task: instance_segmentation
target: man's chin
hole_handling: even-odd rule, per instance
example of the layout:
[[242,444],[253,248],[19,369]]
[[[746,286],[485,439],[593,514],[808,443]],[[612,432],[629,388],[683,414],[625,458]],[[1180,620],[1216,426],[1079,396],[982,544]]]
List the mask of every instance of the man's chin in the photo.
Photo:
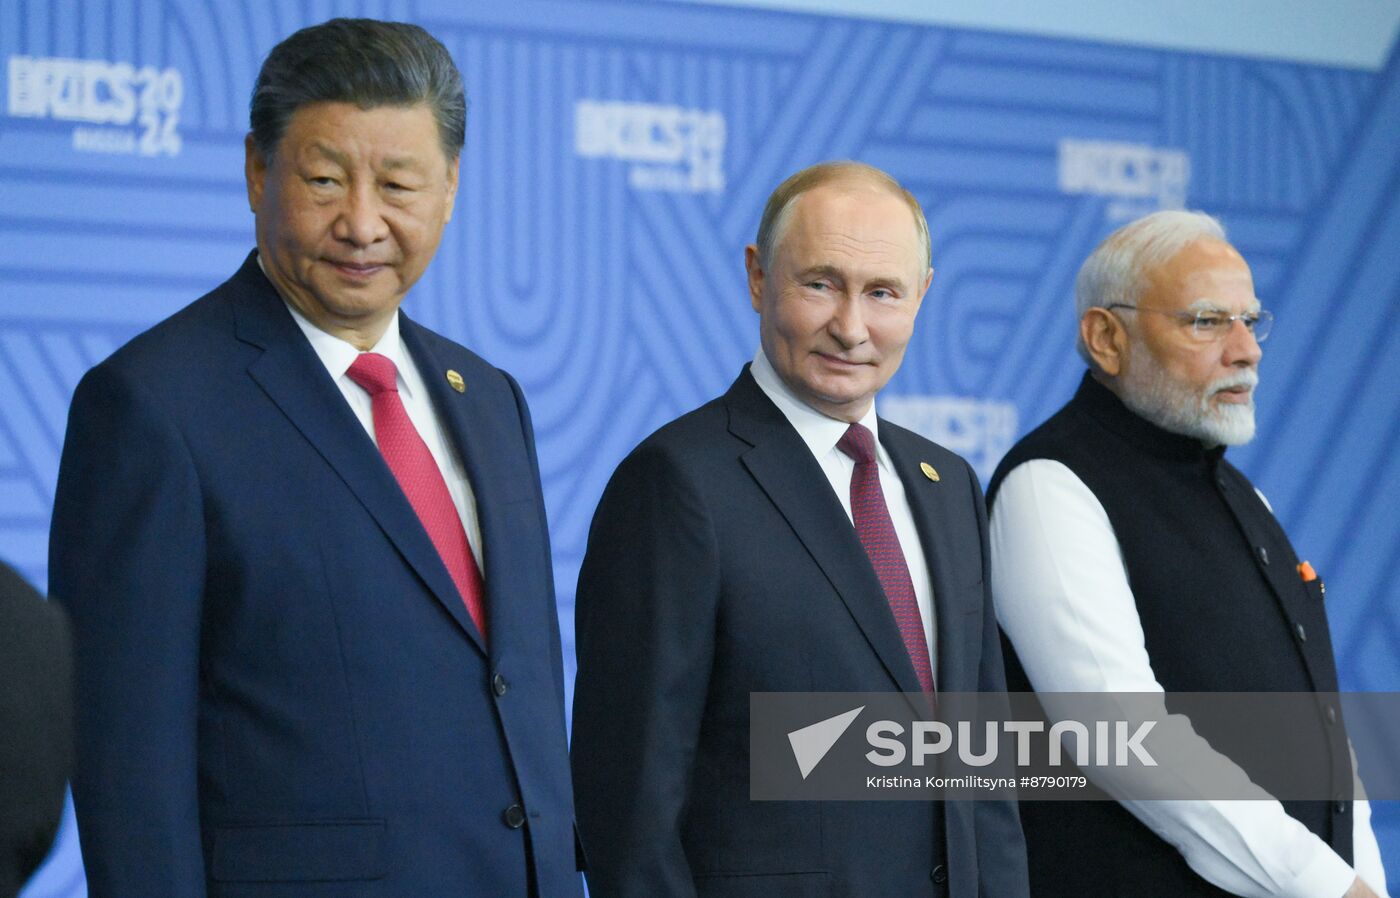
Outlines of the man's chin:
[[825,415],[842,420],[858,420],[869,408],[873,393],[851,390],[813,389],[809,387],[799,392],[799,396],[810,406]]
[[1126,390],[1121,394],[1126,405],[1140,416],[1167,431],[1197,439],[1208,446],[1245,444],[1253,438],[1255,430],[1253,397],[1248,403],[1220,402],[1218,393],[1206,398],[1200,393],[1193,394],[1159,374],[1139,383],[1125,384]]
[[834,404],[843,404],[869,397],[873,392],[862,378],[856,377],[854,371],[809,377],[803,381],[800,392],[818,398],[822,401]]
[[1202,416],[1200,424],[1201,436],[1217,444],[1231,446],[1247,444],[1254,437],[1256,428],[1253,399],[1247,404],[1230,403],[1217,405]]

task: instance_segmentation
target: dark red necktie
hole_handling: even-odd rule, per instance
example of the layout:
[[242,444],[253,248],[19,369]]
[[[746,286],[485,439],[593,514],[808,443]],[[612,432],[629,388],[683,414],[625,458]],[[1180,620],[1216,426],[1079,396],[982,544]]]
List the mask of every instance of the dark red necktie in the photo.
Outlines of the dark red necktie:
[[852,515],[857,535],[869,558],[886,595],[920,684],[925,693],[934,693],[934,682],[925,631],[910,573],[887,507],[880,482],[873,436],[868,429],[853,422],[836,446],[855,461],[850,490]]
[[469,545],[463,525],[441,471],[431,453],[406,412],[397,388],[396,367],[391,359],[378,353],[360,353],[346,374],[371,395],[375,437],[380,451],[421,522],[445,565],[472,619],[484,639],[486,635],[483,582]]

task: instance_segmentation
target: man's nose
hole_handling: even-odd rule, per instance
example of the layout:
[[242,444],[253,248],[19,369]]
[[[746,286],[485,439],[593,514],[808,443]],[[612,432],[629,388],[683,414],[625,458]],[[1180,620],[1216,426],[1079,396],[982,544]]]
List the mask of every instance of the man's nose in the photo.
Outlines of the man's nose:
[[864,321],[864,313],[861,296],[844,295],[839,301],[828,324],[828,331],[843,348],[852,348],[866,342],[869,337],[868,329]]
[[375,189],[369,185],[357,185],[348,192],[333,232],[335,237],[359,247],[369,246],[387,237],[388,227],[382,212],[382,205]]
[[1223,348],[1223,362],[1228,365],[1244,367],[1254,367],[1262,357],[1262,350],[1252,330],[1239,318],[1231,322],[1228,332],[1225,337],[1225,344]]

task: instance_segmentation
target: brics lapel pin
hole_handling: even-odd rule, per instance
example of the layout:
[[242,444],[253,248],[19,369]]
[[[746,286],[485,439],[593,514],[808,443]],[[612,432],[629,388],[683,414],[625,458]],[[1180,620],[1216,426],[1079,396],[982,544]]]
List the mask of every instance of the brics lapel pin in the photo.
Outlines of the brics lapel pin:
[[920,462],[920,468],[924,475],[931,481],[936,482],[940,482],[940,476],[934,467],[927,462]]
[[453,390],[459,393],[465,393],[465,384],[463,378],[456,370],[448,369],[445,374],[447,381]]

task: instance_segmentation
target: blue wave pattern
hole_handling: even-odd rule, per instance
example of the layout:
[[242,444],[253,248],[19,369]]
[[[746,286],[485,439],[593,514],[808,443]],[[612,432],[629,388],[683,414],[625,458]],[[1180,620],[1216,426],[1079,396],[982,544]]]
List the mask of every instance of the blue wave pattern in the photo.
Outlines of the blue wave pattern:
[[[80,374],[125,340],[226,278],[253,242],[241,173],[247,99],[260,59],[282,35],[335,14],[418,20],[445,42],[462,68],[472,100],[458,209],[435,263],[407,303],[407,311],[519,376],[532,403],[552,528],[567,658],[572,656],[572,590],[594,504],[617,461],[652,429],[722,391],[756,346],[756,321],[744,290],[742,256],[768,192],[787,173],[822,158],[855,157],[888,169],[913,189],[929,213],[937,273],[914,341],[890,394],[968,397],[1013,404],[1023,433],[1068,398],[1082,368],[1073,353],[1072,279],[1081,259],[1124,215],[1154,207],[1099,192],[1066,192],[1059,181],[1063,140],[1179,152],[1190,162],[1185,204],[1221,215],[1255,270],[1259,294],[1280,318],[1263,362],[1259,438],[1231,455],[1269,497],[1300,552],[1324,574],[1343,684],[1348,689],[1400,689],[1400,551],[1393,500],[1400,492],[1400,400],[1393,382],[1400,365],[1400,156],[1400,53],[1378,73],[874,21],[616,0],[221,3],[127,0],[92,5],[0,0],[0,97],[12,97],[13,57],[96,60],[179,72],[178,154],[79,151],[73,120],[0,113],[0,494],[0,552],[36,583],[44,584],[47,527],[68,400]],[[577,104],[621,102],[717,113],[724,119],[723,189],[688,192],[639,189],[628,161],[576,152]],[[26,898],[85,895],[72,822]],[[1377,822],[1391,869],[1400,872],[1400,814],[1378,805]]]

